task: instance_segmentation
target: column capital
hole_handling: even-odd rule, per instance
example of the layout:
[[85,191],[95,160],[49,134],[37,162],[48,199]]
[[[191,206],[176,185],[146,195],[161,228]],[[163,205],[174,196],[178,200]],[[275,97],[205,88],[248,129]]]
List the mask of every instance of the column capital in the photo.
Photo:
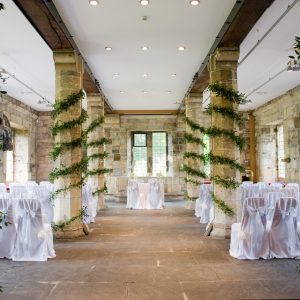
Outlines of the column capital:
[[88,105],[97,106],[97,105],[100,106],[104,106],[104,101],[101,94],[99,93],[88,93],[87,95],[87,99]]
[[76,67],[77,71],[83,73],[83,62],[81,57],[75,50],[71,49],[60,49],[58,50],[54,50],[53,53],[53,58],[56,66],[57,65],[72,64],[76,65]]

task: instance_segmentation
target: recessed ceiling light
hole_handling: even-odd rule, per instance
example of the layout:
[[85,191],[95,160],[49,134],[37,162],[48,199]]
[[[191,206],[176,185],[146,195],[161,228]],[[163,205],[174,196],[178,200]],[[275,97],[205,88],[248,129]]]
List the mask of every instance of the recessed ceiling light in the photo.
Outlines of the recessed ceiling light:
[[112,49],[112,47],[108,46],[104,48],[106,49],[104,50],[111,51]]
[[168,94],[172,93],[170,92],[172,91],[167,91]]
[[114,74],[115,77],[119,77],[121,75],[117,73]]
[[149,74],[145,73],[144,72],[143,77],[148,77],[148,75]]
[[89,1],[90,5],[91,5],[95,6],[99,4],[99,1],[97,0],[91,0]]
[[190,3],[192,6],[196,6],[200,4],[200,1],[198,0],[191,0]]
[[144,46],[141,48],[143,51],[147,51],[148,49],[148,47],[146,46]]
[[148,5],[149,4],[149,0],[140,0],[140,4],[144,6]]
[[187,48],[183,46],[179,46],[178,49],[179,51],[183,51]]
[[143,91],[144,94],[147,94],[149,92],[147,91]]
[[170,75],[172,76],[170,77],[176,77],[176,74],[174,73]]
[[126,92],[124,91],[120,91],[121,94],[124,94]]

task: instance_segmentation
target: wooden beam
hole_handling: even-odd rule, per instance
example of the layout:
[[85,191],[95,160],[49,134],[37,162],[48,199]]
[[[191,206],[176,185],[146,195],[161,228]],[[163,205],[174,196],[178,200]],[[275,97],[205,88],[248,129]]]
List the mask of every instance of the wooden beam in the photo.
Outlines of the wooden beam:
[[253,112],[252,110],[249,114],[249,118],[250,136],[250,168],[253,173],[253,181],[256,182],[257,182],[257,176],[256,157],[256,148],[255,129],[255,118],[253,114]]
[[125,115],[175,115],[177,114],[177,110],[114,110],[113,112],[114,114]]

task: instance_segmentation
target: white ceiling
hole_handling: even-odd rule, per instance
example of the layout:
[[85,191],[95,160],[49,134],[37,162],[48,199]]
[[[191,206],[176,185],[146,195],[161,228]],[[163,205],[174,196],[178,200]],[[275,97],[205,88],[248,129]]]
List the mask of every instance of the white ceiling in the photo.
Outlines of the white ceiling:
[[[55,73],[52,55],[52,51],[27,20],[11,0],[0,0],[5,6],[5,10],[0,11],[1,24],[0,29],[1,42],[0,47],[0,67],[6,70],[42,96],[53,102],[55,93]],[[8,92],[9,95],[38,110],[50,110],[44,105],[38,105],[37,103],[40,97],[11,77],[4,85],[0,80],[0,88]]]
[[[194,7],[190,6],[188,0],[152,0],[148,7],[141,6],[138,0],[101,0],[100,5],[93,7],[88,4],[88,0],[54,0],[55,5],[96,77],[99,81],[112,107],[118,110],[150,110],[177,109],[193,78],[235,2],[231,0],[222,0],[222,9],[219,9],[220,0],[201,0],[201,5]],[[239,90],[248,94],[253,103],[242,106],[243,110],[253,109],[282,94],[300,84],[300,72],[284,72],[256,91],[256,89],[274,75],[285,68],[295,35],[300,35],[300,7],[299,2],[238,68],[238,82]],[[0,29],[1,38],[0,53],[0,67],[4,68],[44,97],[53,102],[55,93],[55,73],[52,52],[47,45],[11,0],[2,0],[7,9],[0,12],[2,25]],[[257,23],[241,45],[240,61],[285,10],[294,0],[276,0]],[[9,95],[25,103],[38,110],[50,110],[45,106],[36,103],[41,98],[11,77],[4,86],[0,81],[0,87],[7,91]],[[176,49],[180,45],[186,46],[186,51],[180,52]],[[149,51],[143,52],[140,48],[145,45],[149,47]],[[112,52],[105,51],[105,46],[113,47]],[[143,16],[149,16],[148,21],[142,21]],[[113,77],[114,73],[120,73],[119,78]],[[144,73],[150,74],[147,78],[142,77]],[[177,74],[176,78],[171,77],[172,72]],[[142,94],[145,89],[149,94]],[[126,91],[122,95],[119,91]],[[172,91],[169,95],[166,91]]]
[[[141,6],[138,0],[101,0],[98,6],[90,6],[87,0],[53,0],[55,5],[81,52],[87,61],[110,103],[115,110],[134,110],[177,109],[186,92],[194,75],[197,71],[236,1],[232,0],[222,0],[222,9],[219,9],[220,0],[201,0],[201,4],[197,6],[191,6],[188,0],[152,0],[148,6]],[[187,49],[181,52],[176,49],[183,44]],[[141,51],[141,46],[148,46],[149,50],[145,52]],[[113,49],[109,52],[104,49],[110,45]],[[143,15],[150,18],[146,21],[142,20]],[[150,74],[147,78],[142,77],[144,73]],[[175,78],[170,77],[172,73],[178,74]],[[114,77],[115,73],[121,74],[118,78]],[[126,91],[122,95],[120,91]],[[143,91],[149,91],[145,95]],[[170,95],[166,91],[171,91]]]
[[[239,91],[244,92],[253,103],[242,106],[240,110],[247,110],[254,109],[279,96],[296,86],[300,84],[300,72],[289,72],[285,71],[275,78],[268,80],[287,67],[288,56],[294,52],[291,48],[294,42],[295,36],[300,36],[300,3],[298,0],[297,3],[284,17],[270,33],[248,57],[238,66],[238,87]],[[266,10],[264,14],[249,33],[241,45],[240,50],[240,62],[245,56],[249,51],[262,37],[294,1],[295,0],[276,0],[270,8]],[[260,88],[258,87],[267,82],[269,83]]]

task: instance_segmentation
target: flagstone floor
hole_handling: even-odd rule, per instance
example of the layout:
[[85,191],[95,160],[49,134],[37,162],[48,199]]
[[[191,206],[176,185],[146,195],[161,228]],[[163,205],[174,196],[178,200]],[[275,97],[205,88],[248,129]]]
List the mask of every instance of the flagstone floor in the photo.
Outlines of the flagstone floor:
[[0,283],[4,290],[0,295],[0,299],[18,299],[22,300],[49,299],[74,300],[78,299],[99,300],[183,300],[216,299],[296,299],[300,297],[300,276],[296,271],[299,260],[241,261],[231,258],[228,254],[229,241],[203,237],[204,226],[199,224],[192,211],[185,210],[183,201],[166,202],[166,209],[157,211],[142,211],[126,210],[124,204],[108,203],[109,209],[99,215],[90,235],[73,241],[56,241],[55,245],[57,257],[45,263],[23,262],[14,262],[7,260],[0,260]]

